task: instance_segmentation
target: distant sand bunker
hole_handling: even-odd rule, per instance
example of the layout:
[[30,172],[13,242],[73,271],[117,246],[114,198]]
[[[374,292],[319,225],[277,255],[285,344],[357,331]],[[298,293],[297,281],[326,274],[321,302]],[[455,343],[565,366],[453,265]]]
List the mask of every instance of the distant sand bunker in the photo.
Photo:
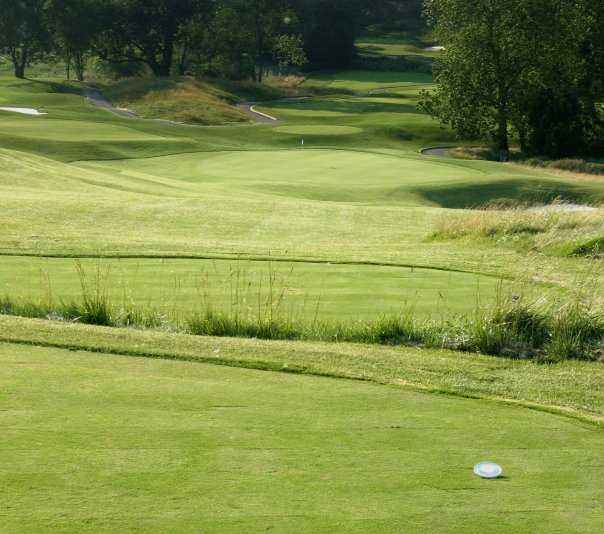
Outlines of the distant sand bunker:
[[13,107],[0,107],[0,111],[12,112],[17,113],[36,116],[47,115],[47,113],[41,112],[33,108]]
[[425,47],[425,51],[434,52],[440,51],[444,51],[446,47],[442,46],[431,46],[426,48]]

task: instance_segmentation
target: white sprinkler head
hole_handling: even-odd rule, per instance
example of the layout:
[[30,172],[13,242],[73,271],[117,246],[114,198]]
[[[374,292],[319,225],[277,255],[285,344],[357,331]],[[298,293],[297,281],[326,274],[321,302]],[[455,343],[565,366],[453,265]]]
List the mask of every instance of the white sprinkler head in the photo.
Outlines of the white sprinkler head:
[[497,464],[492,462],[482,462],[474,466],[474,473],[482,478],[491,479],[497,478],[501,476],[503,471],[501,467]]

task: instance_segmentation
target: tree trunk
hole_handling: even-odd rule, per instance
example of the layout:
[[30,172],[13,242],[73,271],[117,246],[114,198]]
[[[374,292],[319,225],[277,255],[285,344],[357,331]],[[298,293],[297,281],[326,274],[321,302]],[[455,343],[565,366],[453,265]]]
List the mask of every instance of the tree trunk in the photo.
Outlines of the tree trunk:
[[143,59],[143,63],[145,63],[151,70],[154,76],[159,77],[165,77],[169,76],[169,68],[167,71],[163,63],[158,62],[155,58],[151,58],[147,60]]
[[11,57],[13,62],[14,68],[15,77],[19,79],[25,79],[25,70],[27,63],[28,56],[27,53],[27,49],[22,49],[19,53],[18,49],[13,49],[11,52]]
[[24,79],[25,77],[25,66],[21,63],[17,63],[19,64],[15,64],[15,77],[19,79]]
[[84,54],[76,53],[73,58],[74,69],[76,74],[77,79],[79,82],[83,82],[85,77],[85,64],[86,62]]
[[522,152],[526,154],[528,146],[527,143],[527,132],[525,127],[521,127],[519,128],[518,129],[519,135],[519,139],[520,147]]
[[156,64],[150,66],[153,72],[156,77],[169,77],[170,75],[170,65],[167,65],[162,62],[163,63],[154,63]]
[[183,45],[180,56],[178,70],[179,68],[179,73],[182,77],[187,74],[188,60],[188,56],[189,48],[188,43],[185,42]]
[[507,114],[503,111],[499,111],[498,122],[498,127],[496,139],[497,149],[499,153],[499,159],[501,162],[505,162],[509,160],[510,151],[509,150],[508,123],[508,119]]
[[171,75],[171,68],[173,63],[174,53],[174,39],[172,34],[165,37],[165,44],[162,53],[161,63],[160,68],[161,76],[167,77]]

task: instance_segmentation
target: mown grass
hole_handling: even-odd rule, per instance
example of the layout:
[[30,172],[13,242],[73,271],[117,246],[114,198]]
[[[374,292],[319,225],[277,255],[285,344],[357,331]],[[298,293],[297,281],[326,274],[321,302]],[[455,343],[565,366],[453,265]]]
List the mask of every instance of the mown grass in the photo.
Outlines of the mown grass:
[[421,34],[420,32],[399,31],[395,32],[363,35],[357,39],[356,47],[360,54],[372,57],[395,57],[399,56],[408,57],[435,58],[439,55],[439,51],[435,51],[429,48],[435,44],[428,35]]
[[[0,342],[0,403],[4,434],[1,447],[3,528],[12,532],[126,532],[131,530],[193,532],[336,532],[357,533],[422,531],[484,533],[484,513],[506,516],[497,531],[518,534],[542,530],[597,532],[603,514],[595,502],[601,486],[597,472],[603,449],[602,428],[547,412],[561,410],[559,406],[533,405],[534,411],[501,402],[428,394],[405,386],[427,367],[434,372],[422,374],[442,393],[439,381],[457,380],[452,388],[509,388],[511,395],[555,400],[554,389],[584,407],[598,400],[600,379],[578,362],[534,371],[534,364],[492,366],[478,358],[456,358],[454,354],[390,349],[378,355],[365,346],[326,352],[326,347],[290,344],[279,345],[132,332],[62,325],[53,332],[32,321],[19,325],[0,317],[0,335],[32,340],[49,334],[50,342],[71,344],[69,349]],[[487,458],[501,463],[506,477],[499,481],[483,481],[471,473],[473,464]],[[558,389],[560,381],[568,383],[570,374],[575,391],[570,395]],[[340,363],[340,380],[326,377],[336,362]],[[531,512],[509,514],[510,507]],[[341,379],[346,374],[364,381]]]
[[577,360],[569,360],[543,365],[532,360],[515,358],[495,358],[491,356],[444,349],[430,349],[414,346],[370,345],[354,343],[264,340],[243,338],[196,336],[156,329],[110,328],[71,322],[22,318],[0,314],[0,341],[32,346],[43,346],[82,351],[222,365],[271,371],[318,375],[370,381],[382,384],[410,386],[434,392],[444,392],[466,397],[495,398],[578,414],[604,418],[604,373],[599,372],[602,363]]
[[[157,257],[274,256],[284,259],[386,263],[425,266],[509,276],[524,274],[529,278],[570,287],[584,266],[583,260],[563,261],[526,254],[526,248],[500,247],[496,240],[474,241],[470,247],[462,240],[428,240],[436,220],[453,215],[449,208],[466,208],[503,198],[516,202],[563,197],[568,201],[591,202],[602,198],[602,185],[549,176],[540,172],[486,162],[433,161],[410,152],[421,145],[450,135],[415,109],[417,89],[431,80],[421,73],[372,73],[351,71],[317,76],[319,86],[365,91],[386,86],[391,94],[367,97],[322,98],[272,104],[278,117],[284,114],[291,127],[320,133],[305,136],[305,149],[300,151],[300,135],[284,134],[273,128],[188,128],[141,121],[125,121],[87,106],[77,94],[58,92],[47,82],[2,80],[0,97],[10,103],[34,105],[41,102],[50,115],[39,120],[0,115],[0,142],[30,153],[1,151],[3,206],[1,215],[3,250],[10,253],[77,255],[140,255]],[[584,254],[598,245],[598,233],[576,243],[575,250]],[[355,128],[356,135],[320,135],[321,131],[334,131],[334,127]],[[56,161],[107,159],[113,161],[61,164]],[[594,284],[594,292],[601,291],[600,277]],[[338,296],[338,286],[324,288]],[[51,155],[53,160],[32,153]],[[170,156],[148,157],[173,152]]]

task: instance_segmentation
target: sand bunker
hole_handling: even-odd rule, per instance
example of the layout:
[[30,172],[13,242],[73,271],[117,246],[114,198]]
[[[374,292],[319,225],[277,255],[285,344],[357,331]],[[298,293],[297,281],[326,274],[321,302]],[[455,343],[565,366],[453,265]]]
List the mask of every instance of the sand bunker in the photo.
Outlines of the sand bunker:
[[444,51],[446,47],[442,46],[431,46],[426,48],[425,47],[425,51],[433,52]]
[[12,112],[17,113],[28,115],[36,116],[47,115],[47,113],[41,112],[33,108],[13,107],[0,107],[0,111]]
[[535,207],[530,209],[530,211],[539,212],[566,212],[589,211],[594,211],[597,209],[591,206],[579,204],[571,203],[566,203],[562,202],[548,205]]

